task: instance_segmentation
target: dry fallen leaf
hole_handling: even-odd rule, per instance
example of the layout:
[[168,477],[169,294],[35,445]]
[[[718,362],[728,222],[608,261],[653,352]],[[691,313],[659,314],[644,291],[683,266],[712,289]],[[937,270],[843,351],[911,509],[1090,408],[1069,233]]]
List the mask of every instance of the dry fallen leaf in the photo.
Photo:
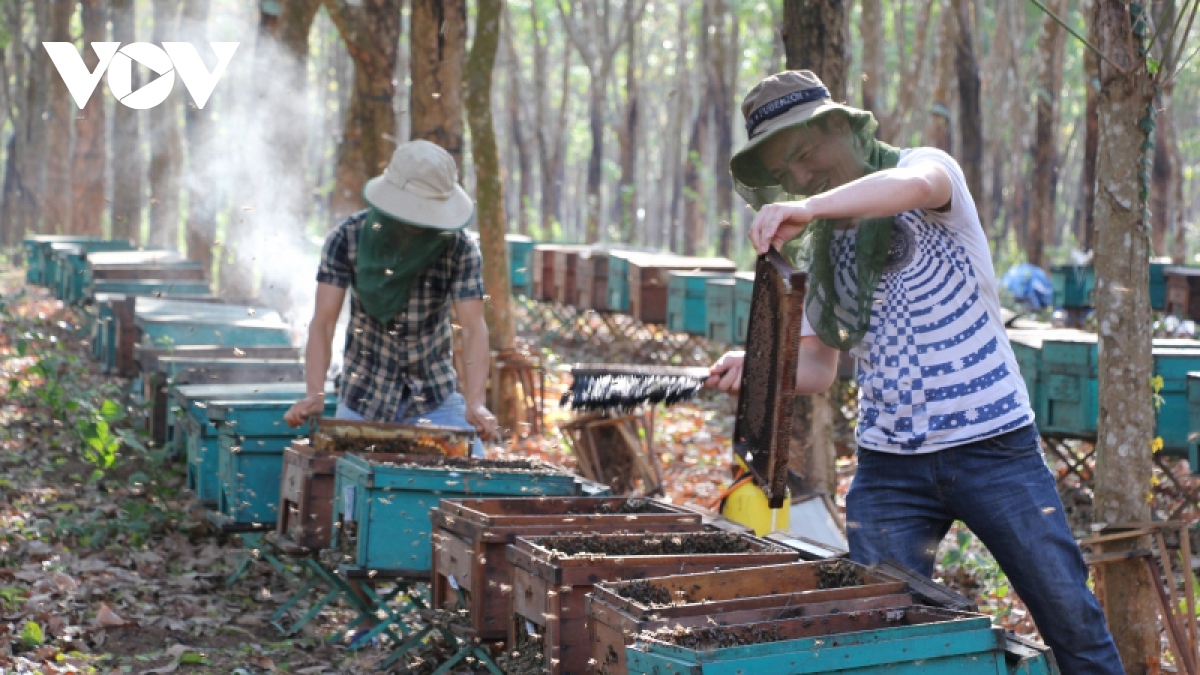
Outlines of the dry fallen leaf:
[[136,623],[123,618],[119,615],[106,604],[103,604],[97,615],[96,619],[99,624],[105,627],[120,627],[134,625]]

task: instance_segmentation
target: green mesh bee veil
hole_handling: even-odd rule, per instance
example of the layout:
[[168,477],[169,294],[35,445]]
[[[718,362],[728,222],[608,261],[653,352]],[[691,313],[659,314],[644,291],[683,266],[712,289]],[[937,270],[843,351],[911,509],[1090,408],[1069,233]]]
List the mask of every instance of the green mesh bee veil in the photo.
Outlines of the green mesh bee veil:
[[[859,344],[869,329],[874,292],[882,278],[891,245],[894,219],[890,217],[865,220],[813,221],[794,240],[784,247],[783,253],[809,275],[805,307],[806,317],[823,343],[840,350],[847,350]],[[830,130],[832,117],[839,116],[849,121],[848,141],[868,173],[896,167],[900,151],[875,139],[877,122],[869,112],[845,108],[824,111],[789,128]],[[812,195],[790,194],[769,175],[753,151],[749,150],[739,154],[731,165],[736,190],[755,210],[775,201],[798,200]],[[757,144],[769,143],[773,140],[768,136]]]

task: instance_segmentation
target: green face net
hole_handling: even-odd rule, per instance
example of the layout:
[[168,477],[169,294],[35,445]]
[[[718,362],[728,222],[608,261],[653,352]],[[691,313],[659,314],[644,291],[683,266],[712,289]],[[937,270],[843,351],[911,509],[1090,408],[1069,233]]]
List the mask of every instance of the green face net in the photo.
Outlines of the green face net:
[[[883,275],[891,245],[894,217],[864,220],[814,221],[804,228],[798,237],[784,247],[783,253],[809,275],[805,306],[806,317],[819,338],[827,345],[843,351],[858,345],[869,329],[874,294]],[[810,135],[825,142],[844,142],[850,146],[844,155],[860,162],[862,175],[897,166],[899,150],[874,139],[877,122],[870,113],[854,116],[832,110],[802,123],[802,128],[814,128],[824,133]],[[790,194],[780,185],[749,187],[735,180],[735,188],[756,210],[766,203],[809,197],[813,195]],[[840,115],[848,124],[831,124],[833,115]],[[768,138],[763,144],[776,141]]]

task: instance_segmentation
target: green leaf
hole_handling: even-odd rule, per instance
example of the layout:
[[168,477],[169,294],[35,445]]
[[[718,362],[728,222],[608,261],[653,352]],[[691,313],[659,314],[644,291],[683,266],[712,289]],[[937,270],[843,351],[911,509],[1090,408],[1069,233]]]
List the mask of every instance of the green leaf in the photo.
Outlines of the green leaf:
[[194,652],[186,652],[180,655],[179,662],[182,665],[208,665],[207,659],[201,654]]
[[43,631],[39,624],[33,621],[28,621],[23,628],[20,637],[20,641],[28,647],[35,647],[39,646],[43,643],[44,637]]
[[124,411],[120,404],[110,399],[105,399],[102,404],[100,410],[100,414],[103,419],[110,422],[119,420],[123,417]]
[[1147,68],[1148,72],[1152,75],[1156,75],[1159,71],[1161,66],[1159,61],[1153,58],[1147,58]]
[[[30,342],[26,339],[19,339],[17,343],[16,349],[18,357],[23,357],[26,355],[28,348]],[[4,47],[0,47],[1,50]]]

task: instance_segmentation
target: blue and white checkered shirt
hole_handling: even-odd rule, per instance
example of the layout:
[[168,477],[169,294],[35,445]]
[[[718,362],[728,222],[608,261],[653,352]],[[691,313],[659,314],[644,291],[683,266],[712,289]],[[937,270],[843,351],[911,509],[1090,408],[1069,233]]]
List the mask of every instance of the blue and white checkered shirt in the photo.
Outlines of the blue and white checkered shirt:
[[[406,311],[384,324],[367,314],[353,290],[340,394],[340,401],[367,420],[391,422],[407,401],[407,414],[424,414],[435,409],[455,391],[457,379],[453,361],[453,338],[449,303],[483,298],[482,257],[478,246],[464,230],[445,233],[454,239],[446,251],[415,279]],[[359,236],[366,221],[366,210],[349,217],[326,237],[316,281],[345,289],[354,287]]]

